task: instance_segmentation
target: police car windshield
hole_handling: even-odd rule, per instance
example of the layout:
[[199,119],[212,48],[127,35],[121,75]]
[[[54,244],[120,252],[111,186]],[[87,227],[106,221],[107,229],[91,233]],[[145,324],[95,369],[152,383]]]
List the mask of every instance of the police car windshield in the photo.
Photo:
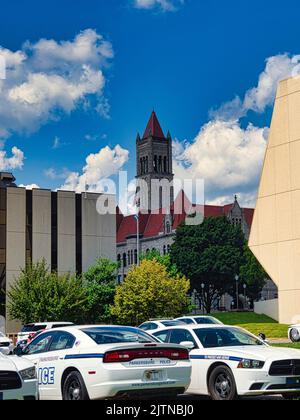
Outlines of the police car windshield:
[[264,345],[264,343],[255,337],[240,329],[236,328],[201,328],[194,330],[194,331],[204,348],[217,348],[226,347],[249,346],[255,346]]
[[89,328],[81,330],[96,342],[95,343],[99,345],[108,344],[133,343],[157,343],[158,341],[157,339],[141,331],[138,331],[134,329],[120,328]]

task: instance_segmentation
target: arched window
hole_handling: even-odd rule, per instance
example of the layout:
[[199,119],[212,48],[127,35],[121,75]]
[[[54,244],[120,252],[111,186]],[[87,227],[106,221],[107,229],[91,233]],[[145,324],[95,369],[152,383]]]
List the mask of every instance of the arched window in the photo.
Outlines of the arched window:
[[117,259],[118,263],[122,262],[121,261],[121,254],[118,254]]
[[164,157],[164,171],[166,174],[167,170],[167,157]]
[[158,172],[158,160],[156,155],[154,158],[154,171],[157,172]]
[[146,173],[150,172],[149,171],[149,159],[147,155],[146,160]]
[[131,252],[131,264],[134,264],[134,253],[132,249]]
[[162,156],[159,156],[158,169],[159,173],[162,173]]
[[137,265],[138,261],[138,254],[136,249],[134,252],[134,264]]
[[171,233],[171,225],[169,221],[167,221],[166,224],[166,233],[169,234]]
[[123,255],[123,267],[126,268],[127,266],[127,257],[125,252]]
[[143,160],[141,157],[140,162],[140,173],[143,174]]
[[130,267],[131,263],[131,255],[129,250],[128,252],[128,264]]
[[166,255],[167,251],[167,249],[165,245],[163,248],[163,254]]
[[169,254],[171,250],[171,246],[169,245],[168,244],[167,249],[168,254]]

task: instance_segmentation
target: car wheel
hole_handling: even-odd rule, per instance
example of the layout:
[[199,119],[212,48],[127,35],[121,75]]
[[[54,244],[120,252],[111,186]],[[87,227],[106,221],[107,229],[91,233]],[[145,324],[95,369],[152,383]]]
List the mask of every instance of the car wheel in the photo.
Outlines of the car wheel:
[[293,343],[297,343],[300,342],[300,333],[298,329],[294,328],[290,331],[290,338]]
[[74,371],[69,374],[68,375],[65,380],[63,386],[63,400],[69,401],[70,400],[89,400],[88,392],[87,391],[85,384],[82,377],[80,373],[76,371]]
[[210,395],[213,400],[233,400],[237,399],[237,392],[235,380],[231,370],[226,366],[217,366],[212,372],[209,378],[208,386]]

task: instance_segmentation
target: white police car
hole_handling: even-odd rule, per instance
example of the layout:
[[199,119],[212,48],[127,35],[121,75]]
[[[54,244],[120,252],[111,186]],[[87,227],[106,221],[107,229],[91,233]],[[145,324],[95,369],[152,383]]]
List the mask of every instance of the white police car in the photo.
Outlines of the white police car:
[[296,343],[300,342],[300,324],[296,324],[298,325],[294,325],[290,327],[289,326],[288,336],[291,341],[295,343]]
[[19,355],[35,363],[38,371],[39,389],[40,399],[61,400],[79,400],[133,397],[158,396],[174,397],[185,392],[190,383],[191,367],[188,350],[178,345],[164,345],[158,340],[142,331],[135,328],[106,326],[75,326],[46,331],[37,336]]
[[188,393],[193,394],[208,395],[215,400],[234,400],[237,396],[256,395],[282,394],[286,399],[300,395],[300,351],[294,349],[270,347],[264,342],[241,328],[228,326],[216,325],[208,326],[192,325],[194,326],[175,327],[162,330],[153,335],[165,343],[178,343],[190,349],[190,356],[192,364],[192,380]]
[[214,317],[210,316],[206,316],[202,315],[204,316],[191,316],[181,317],[177,319],[179,321],[185,324],[190,325],[194,325],[192,324],[199,325],[212,325],[216,324],[219,325],[223,325],[223,323]]
[[3,355],[8,355],[12,354],[14,347],[13,342],[10,338],[6,337],[0,330],[0,353],[5,354]]
[[36,400],[38,397],[38,389],[36,373],[36,369],[33,364],[25,359],[21,359],[15,356],[9,357],[0,354],[0,400]]

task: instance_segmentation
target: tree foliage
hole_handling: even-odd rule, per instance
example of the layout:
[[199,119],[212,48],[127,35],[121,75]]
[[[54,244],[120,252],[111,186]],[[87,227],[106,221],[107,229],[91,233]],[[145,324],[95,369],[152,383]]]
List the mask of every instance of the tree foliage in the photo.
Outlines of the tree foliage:
[[94,266],[93,264],[84,275],[85,287],[86,287],[88,299],[87,304],[87,317],[89,323],[97,323],[108,322],[110,319],[110,307],[113,303],[116,289],[116,278],[118,265],[115,263],[107,259],[98,259]]
[[172,263],[170,255],[171,254],[161,255],[159,251],[155,250],[149,251],[151,252],[146,253],[141,256],[141,261],[148,260],[146,261],[151,261],[155,260],[161,264],[165,266],[168,272],[171,276],[175,276],[179,274],[180,274],[176,264]]
[[[225,217],[220,217],[216,218],[208,218],[200,225],[193,226],[181,225],[177,230],[175,241],[171,249],[171,262],[174,263],[183,274],[190,278],[192,289],[196,289],[203,297],[205,307],[208,313],[211,311],[213,301],[223,295],[231,289],[235,276],[239,271],[242,259],[245,240],[240,227],[233,226]],[[205,285],[202,291],[202,285]]]
[[134,267],[128,274],[123,284],[117,287],[114,305],[111,310],[113,314],[120,323],[134,325],[138,325],[152,318],[176,317],[189,310],[190,300],[187,295],[190,287],[190,283],[186,277],[178,275],[174,276],[168,273],[166,266],[155,260],[144,259],[139,267]]
[[86,311],[87,295],[81,278],[76,276],[68,275],[61,276],[56,273],[50,273],[44,259],[43,261],[30,265],[23,269],[7,294],[8,300],[8,311],[9,315],[12,320],[17,319],[23,323],[38,322],[65,321],[79,323],[85,321]]
[[255,300],[259,298],[260,294],[266,283],[266,279],[269,277],[247,245],[245,245],[244,250],[242,262],[240,269],[240,282],[247,285],[247,295],[251,300]]

